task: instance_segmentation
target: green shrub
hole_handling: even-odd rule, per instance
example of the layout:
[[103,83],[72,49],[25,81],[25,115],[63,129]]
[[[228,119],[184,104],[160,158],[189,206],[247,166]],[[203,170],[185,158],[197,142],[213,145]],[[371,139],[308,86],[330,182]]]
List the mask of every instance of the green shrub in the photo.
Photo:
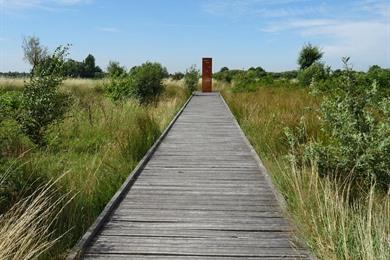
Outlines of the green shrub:
[[229,72],[231,71],[223,71],[216,73],[214,77],[215,79],[229,83],[233,80],[233,73]]
[[297,70],[291,70],[293,71],[276,72],[268,72],[267,75],[271,75],[273,79],[289,79],[287,80],[295,79],[297,78],[298,72]]
[[267,73],[263,68],[259,66],[259,67],[254,68],[254,67],[249,68],[248,71],[252,71],[255,72],[256,76],[256,77],[260,78],[266,76],[267,74]]
[[184,82],[187,89],[190,93],[194,92],[198,87],[198,83],[200,75],[199,71],[196,67],[195,64],[188,69],[186,71],[184,78]]
[[158,99],[159,95],[163,92],[164,88],[162,83],[162,79],[167,76],[167,70],[158,63],[146,62],[140,66],[136,66],[130,69],[130,73],[120,73],[122,74],[115,73],[111,74],[109,82],[105,85],[105,89],[108,95],[114,100],[119,100],[132,97],[137,99],[142,104],[147,104]]
[[390,186],[390,138],[390,99],[378,91],[378,86],[376,82],[366,86],[364,81],[359,80],[358,74],[354,73],[347,65],[348,59],[344,59],[345,69],[340,77],[333,81],[333,90],[322,92],[325,96],[320,109],[323,126],[324,139],[308,143],[304,148],[304,153],[317,161],[321,175],[334,175],[343,179],[351,179],[355,187],[369,187],[374,179],[379,187],[386,191]]
[[17,121],[19,122],[21,129],[35,144],[44,145],[44,132],[49,125],[61,119],[64,115],[68,107],[69,101],[68,96],[58,91],[58,88],[63,79],[62,75],[63,69],[64,59],[67,53],[68,49],[67,47],[58,47],[52,55],[39,62],[35,67],[31,74],[30,80],[27,82],[23,91],[19,115],[17,117]]
[[377,66],[373,65],[375,66],[371,66],[367,73],[367,77],[371,82],[376,81],[380,90],[384,90],[387,91],[388,94],[390,90],[390,69],[382,69],[381,67]]
[[121,74],[115,74],[117,73],[110,74],[108,82],[104,84],[104,89],[106,93],[111,99],[115,101],[122,100],[129,98],[132,96],[132,90],[133,86],[132,79],[126,72]]
[[134,68],[130,73],[131,83],[132,87],[131,91],[131,95],[140,101],[141,104],[149,103],[157,100],[159,96],[164,90],[164,86],[162,83],[162,79],[168,76],[167,70],[161,64],[157,63],[146,62],[140,66]]
[[21,103],[21,95],[19,91],[3,91],[5,92],[0,92],[0,123],[7,118],[13,118],[16,116],[17,112],[20,107]]
[[233,86],[232,91],[235,92],[247,92],[256,91],[258,87],[258,84],[256,84],[257,80],[256,73],[255,71],[246,71],[248,72],[243,72],[236,75],[234,78]]
[[226,67],[223,67],[219,72],[215,73],[214,73],[213,77],[218,80],[223,81],[229,83],[231,83],[235,76],[245,71],[239,70],[230,70]]
[[117,76],[119,76],[125,73],[126,72],[124,67],[120,65],[120,63],[119,62],[109,61],[109,65],[107,67],[107,72],[110,77]]
[[273,84],[275,80],[273,79],[271,75],[267,75],[263,76],[261,79],[260,77],[260,82],[267,85],[271,85]]
[[322,63],[317,62],[306,68],[299,71],[298,74],[298,80],[302,86],[308,86],[313,82],[317,82],[329,78],[330,68],[326,66]]

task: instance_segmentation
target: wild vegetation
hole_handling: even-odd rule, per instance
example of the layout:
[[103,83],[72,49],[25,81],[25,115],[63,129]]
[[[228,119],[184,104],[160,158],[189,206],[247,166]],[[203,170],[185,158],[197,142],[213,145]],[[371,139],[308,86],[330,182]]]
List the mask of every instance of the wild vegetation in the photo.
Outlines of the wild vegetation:
[[0,242],[0,258],[18,259],[39,257],[43,259],[62,259],[95,219],[109,200],[166,126],[188,97],[187,91],[183,87],[171,82],[167,85],[163,79],[167,73],[158,63],[146,63],[130,71],[127,76],[131,75],[133,95],[122,97],[115,101],[107,96],[107,87],[111,80],[84,80],[78,79],[64,80],[63,67],[66,62],[66,48],[60,48],[51,53],[46,49],[45,54],[32,70],[28,79],[7,81],[6,85],[0,87],[0,238],[8,237]]
[[343,59],[345,66],[342,71],[332,71],[328,68],[324,77],[317,77],[316,73],[309,77],[309,84],[299,76],[303,69],[307,72],[320,64],[316,60],[298,72],[298,80],[275,79],[268,81],[263,77],[256,77],[249,71],[242,72],[244,76],[235,77],[230,84],[224,83],[223,94],[246,134],[266,165],[279,189],[286,199],[288,212],[295,221],[297,232],[309,245],[320,259],[385,259],[389,256],[390,210],[389,190],[390,186],[390,163],[388,159],[390,148],[390,129],[388,81],[382,79],[389,77],[390,71],[374,65],[367,73],[352,71],[348,64],[348,59]]
[[[92,88],[81,84],[65,90],[67,94],[72,96],[73,102],[62,121],[49,125],[44,132],[45,146],[40,147],[35,145],[21,130],[15,119],[11,118],[3,119],[0,126],[1,158],[1,176],[5,176],[0,188],[0,210],[4,213],[21,200],[33,194],[36,189],[65,174],[54,186],[59,190],[52,196],[67,196],[60,208],[65,207],[49,231],[53,232],[51,238],[61,237],[47,254],[51,257],[65,255],[66,250],[74,244],[98,215],[102,209],[147,150],[153,143],[185,100],[187,95],[184,89],[175,85],[167,86],[158,103],[154,105],[140,105],[138,101],[132,98],[118,103],[114,103],[104,96],[104,92],[98,87]],[[11,100],[14,93],[7,91],[0,96]],[[37,235],[47,236],[43,232]],[[64,202],[73,197],[68,203]],[[44,222],[48,220],[36,220]],[[42,217],[47,215],[38,215]]]
[[190,94],[191,93],[198,89],[198,85],[200,74],[196,66],[191,66],[186,72],[184,76],[184,84]]
[[121,71],[119,64],[111,63],[109,69],[111,72],[109,75],[109,81],[106,85],[105,89],[108,96],[115,100],[127,99],[131,97],[137,99],[140,103],[145,104],[155,102],[157,102],[160,95],[164,89],[162,82],[163,79],[168,77],[168,71],[161,64],[157,63],[146,62],[143,65],[132,67],[128,73],[122,69]]
[[[20,259],[24,258],[61,259],[91,224],[121,184],[162,131],[191,92],[198,88],[199,72],[193,65],[184,73],[175,73],[168,79],[168,72],[161,64],[148,62],[127,70],[117,62],[110,62],[105,79],[71,79],[65,77],[78,75],[67,72],[71,61],[65,57],[69,46],[62,47],[51,53],[34,38],[27,38],[24,44],[26,59],[32,66],[32,72],[24,79],[0,78],[0,258]],[[343,70],[333,70],[321,61],[322,53],[318,47],[308,44],[303,47],[298,58],[299,70],[275,73],[267,72],[261,67],[244,70],[230,70],[226,66],[214,75],[214,88],[221,91],[250,141],[265,163],[280,191],[286,199],[288,213],[295,222],[297,234],[304,239],[319,259],[386,259],[390,252],[390,201],[389,197],[390,173],[390,107],[390,70],[373,65],[367,72],[352,71],[346,58]],[[90,56],[82,63],[92,71],[97,68]]]

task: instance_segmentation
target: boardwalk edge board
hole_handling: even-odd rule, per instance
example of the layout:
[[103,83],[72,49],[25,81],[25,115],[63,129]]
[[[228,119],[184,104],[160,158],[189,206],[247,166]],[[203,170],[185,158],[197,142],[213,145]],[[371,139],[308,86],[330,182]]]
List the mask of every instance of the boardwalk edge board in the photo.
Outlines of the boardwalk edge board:
[[[245,143],[249,146],[251,153],[253,156],[265,178],[271,189],[276,198],[277,202],[284,212],[287,212],[287,205],[286,201],[283,196],[275,186],[270,175],[266,169],[264,165],[256,151],[246,136],[241,127],[224,98],[219,91],[219,94],[224,104],[227,108],[231,115],[234,123],[239,129],[239,131],[244,140]],[[305,242],[300,238],[296,236],[295,235],[295,239],[298,244],[302,245],[303,248],[307,248],[307,246]],[[310,250],[307,250],[307,252],[309,259],[316,259],[316,258]],[[289,222],[290,226],[293,226],[290,217],[287,216],[285,219]]]
[[125,181],[119,189],[114,195],[94,222],[82,237],[77,243],[71,250],[66,259],[69,260],[76,259],[80,259],[85,250],[88,245],[99,232],[111,215],[123,199],[140,174],[147,163],[151,158],[156,150],[168,133],[174,124],[186,107],[194,95],[193,93],[181,108],[176,114],[164,131],[157,140],[147,152],[137,165],[129,175]]

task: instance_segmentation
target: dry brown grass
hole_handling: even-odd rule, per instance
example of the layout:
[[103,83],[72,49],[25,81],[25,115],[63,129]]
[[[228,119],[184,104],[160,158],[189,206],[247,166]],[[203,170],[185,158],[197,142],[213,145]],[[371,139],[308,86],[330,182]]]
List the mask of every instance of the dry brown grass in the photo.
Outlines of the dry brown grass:
[[[104,83],[104,79],[74,79],[70,78],[64,80],[61,86],[61,89],[66,90],[71,90],[74,88],[80,87],[81,86],[86,89],[92,89],[100,86]],[[27,78],[14,78],[0,77],[0,89],[7,90],[19,90],[23,89],[25,82],[29,79]]]
[[298,125],[304,115],[305,117],[305,123],[310,136],[316,136],[320,134],[320,127],[318,117],[315,111],[319,105],[319,99],[309,95],[305,89],[293,88],[274,88],[264,87],[255,92],[233,94],[229,91],[223,91],[223,95],[227,100],[230,107],[241,125],[245,130],[251,142],[262,155],[268,157],[269,153],[276,154],[285,154],[288,148],[284,133],[284,128],[288,127],[292,128]]
[[280,158],[266,163],[267,167],[272,173],[275,182],[286,198],[288,203],[288,213],[294,221],[297,232],[307,243],[319,259],[367,259],[371,260],[378,259],[387,259],[390,255],[390,197],[375,192],[374,185],[367,194],[363,194],[359,201],[351,202],[349,197],[350,185],[341,185],[337,180],[319,177],[318,170],[314,162],[311,166],[302,168],[295,165],[283,164]]
[[19,90],[23,88],[24,84],[24,83],[26,79],[20,78],[14,78],[0,77],[0,90]]
[[[52,232],[51,228],[61,210],[60,205],[66,197],[66,195],[59,197],[55,195],[54,182],[51,182],[40,188],[34,193],[15,204],[4,214],[0,216],[0,259],[13,259],[17,260],[26,259],[34,259],[45,253],[51,247],[55,244],[59,237],[55,237]],[[3,184],[4,178],[8,173],[0,173],[0,189]]]

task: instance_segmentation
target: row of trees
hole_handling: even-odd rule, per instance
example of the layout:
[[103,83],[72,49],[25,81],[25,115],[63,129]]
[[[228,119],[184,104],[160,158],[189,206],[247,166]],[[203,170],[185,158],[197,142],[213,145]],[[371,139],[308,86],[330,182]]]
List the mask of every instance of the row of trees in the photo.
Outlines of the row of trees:
[[[71,59],[64,60],[62,70],[63,76],[68,77],[91,78],[100,78],[104,76],[103,70],[95,64],[95,57],[90,54],[82,61],[78,61]],[[24,53],[24,58],[32,67],[32,71],[46,60],[50,58],[50,54],[47,47],[42,45],[38,37],[32,36],[24,38],[22,46]],[[18,76],[18,74],[13,73],[9,76],[13,75]],[[69,45],[66,47],[69,48]]]
[[64,72],[65,76],[71,77],[88,78],[100,78],[104,77],[104,73],[102,69],[98,66],[95,65],[95,59],[93,55],[89,54],[82,62],[71,59],[68,59],[64,64]]

